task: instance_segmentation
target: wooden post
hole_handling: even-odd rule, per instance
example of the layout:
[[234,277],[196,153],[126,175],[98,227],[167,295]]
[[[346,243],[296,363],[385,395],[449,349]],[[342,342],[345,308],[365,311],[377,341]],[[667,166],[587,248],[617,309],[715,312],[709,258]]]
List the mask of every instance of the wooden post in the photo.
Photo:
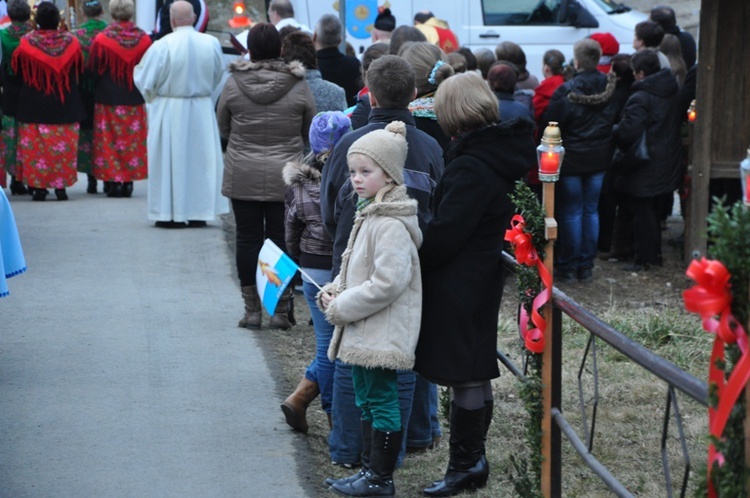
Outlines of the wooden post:
[[[552,422],[551,410],[553,406],[553,387],[559,383],[559,372],[555,374],[555,365],[553,349],[556,342],[554,336],[552,305],[548,303],[544,308],[542,312],[547,324],[544,332],[545,336],[545,347],[543,353],[542,376],[542,406],[543,410],[542,427],[542,457],[543,455],[541,482],[543,497],[550,498],[560,496],[559,467],[559,451],[554,446],[555,442],[553,436],[555,427]],[[543,182],[543,201],[545,212],[545,236],[548,240],[544,263],[549,273],[553,276],[554,242],[557,237],[557,224],[554,218],[554,200],[555,182]]]

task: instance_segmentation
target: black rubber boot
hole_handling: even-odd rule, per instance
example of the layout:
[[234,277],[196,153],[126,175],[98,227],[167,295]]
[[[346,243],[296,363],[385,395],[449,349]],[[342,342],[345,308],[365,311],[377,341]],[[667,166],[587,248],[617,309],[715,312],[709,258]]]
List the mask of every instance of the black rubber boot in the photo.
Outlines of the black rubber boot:
[[372,445],[372,425],[370,421],[362,419],[361,422],[361,438],[362,442],[361,463],[362,465],[359,472],[347,477],[339,479],[329,478],[331,477],[325,479],[325,483],[331,487],[335,482],[341,485],[352,483],[365,475],[365,474],[369,469],[369,464]]
[[398,456],[402,445],[403,429],[397,432],[386,432],[372,429],[372,447],[370,455],[369,470],[360,478],[351,483],[341,485],[334,483],[330,489],[344,496],[365,497],[395,497],[395,485],[393,481],[393,474]]
[[491,415],[487,415],[487,409],[493,405],[486,403],[484,407],[476,410],[467,410],[453,404],[451,408],[449,451],[449,464],[444,479],[423,490],[424,496],[437,497],[453,496],[467,489],[473,489],[485,487],[489,474],[489,466],[485,456],[485,439]]

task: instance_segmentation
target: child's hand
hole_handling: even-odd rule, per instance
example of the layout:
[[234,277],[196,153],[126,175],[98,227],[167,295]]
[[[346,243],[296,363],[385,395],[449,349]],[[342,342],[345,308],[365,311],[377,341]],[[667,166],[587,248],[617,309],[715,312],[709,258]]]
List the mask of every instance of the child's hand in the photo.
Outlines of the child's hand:
[[322,306],[323,304],[323,311],[326,311],[335,298],[329,294],[327,293],[323,293],[320,295],[320,299]]

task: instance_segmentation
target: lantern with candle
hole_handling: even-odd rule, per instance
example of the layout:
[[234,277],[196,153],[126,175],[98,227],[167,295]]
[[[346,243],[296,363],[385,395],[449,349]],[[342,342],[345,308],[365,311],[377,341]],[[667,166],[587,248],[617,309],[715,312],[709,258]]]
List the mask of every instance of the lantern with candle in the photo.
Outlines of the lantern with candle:
[[234,17],[229,20],[228,23],[231,28],[240,28],[247,27],[251,26],[252,22],[250,18],[246,15],[246,9],[244,1],[235,1],[233,5]]
[[537,148],[537,153],[539,169],[539,179],[544,182],[556,182],[559,178],[559,174],[565,151],[562,145],[561,132],[557,122],[549,122],[549,125],[545,128],[541,143]]
[[750,148],[748,148],[747,153],[747,157],[741,161],[740,166],[740,177],[742,189],[743,198],[743,202],[745,206],[750,206]]
[[697,100],[693,99],[690,104],[689,108],[687,112],[687,119],[690,124],[694,124],[696,120],[697,115],[696,110],[696,101]]

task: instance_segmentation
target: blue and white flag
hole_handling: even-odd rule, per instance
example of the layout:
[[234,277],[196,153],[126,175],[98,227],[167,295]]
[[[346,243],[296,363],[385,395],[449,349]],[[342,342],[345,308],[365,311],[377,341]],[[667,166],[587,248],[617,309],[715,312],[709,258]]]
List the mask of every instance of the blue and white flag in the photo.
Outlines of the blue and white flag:
[[270,239],[266,239],[259,254],[258,265],[256,271],[256,283],[259,296],[269,315],[273,316],[279,299],[299,268],[299,266],[274,243]]

